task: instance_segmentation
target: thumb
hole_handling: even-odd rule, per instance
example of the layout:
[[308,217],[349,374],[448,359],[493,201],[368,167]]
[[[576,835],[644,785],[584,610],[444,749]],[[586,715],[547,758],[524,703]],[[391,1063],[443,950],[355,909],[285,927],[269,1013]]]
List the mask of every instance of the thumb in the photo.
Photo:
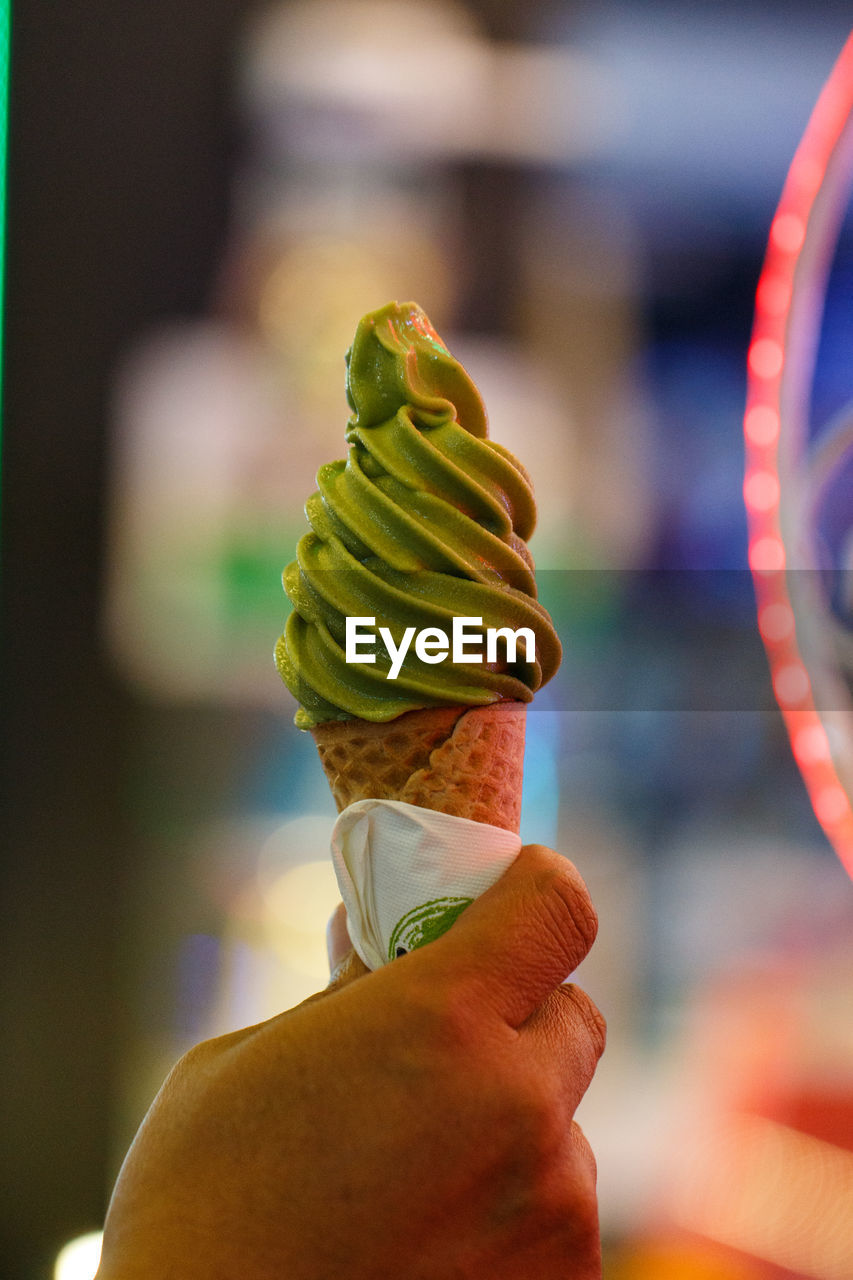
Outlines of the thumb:
[[327,951],[330,971],[330,980],[326,991],[336,989],[370,972],[355,951],[348,931],[346,910],[344,904],[340,903],[328,921],[326,932]]
[[569,975],[588,953],[597,932],[597,917],[584,882],[570,860],[540,845],[527,845],[493,887],[472,903],[446,933],[422,950],[424,962],[437,965],[453,985],[463,984],[482,1005],[489,1006],[512,1026],[518,1028]]

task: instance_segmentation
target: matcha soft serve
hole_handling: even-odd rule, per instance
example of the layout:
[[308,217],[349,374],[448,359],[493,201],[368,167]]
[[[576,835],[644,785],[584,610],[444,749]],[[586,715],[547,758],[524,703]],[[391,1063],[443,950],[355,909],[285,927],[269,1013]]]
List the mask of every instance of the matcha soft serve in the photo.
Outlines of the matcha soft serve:
[[[509,451],[488,438],[487,418],[477,389],[416,304],[391,303],[362,318],[347,357],[347,398],[352,412],[346,428],[347,458],[322,465],[305,509],[311,529],[298,543],[295,561],[284,570],[283,581],[293,609],[276,647],[277,668],[300,704],[295,723],[302,728],[349,719],[383,722],[420,708],[484,705],[507,700],[526,703],[559,666],[560,644],[548,613],[538,602],[528,541],[537,515],[529,475]],[[461,624],[465,645],[452,644]],[[353,649],[354,624],[360,641]]]

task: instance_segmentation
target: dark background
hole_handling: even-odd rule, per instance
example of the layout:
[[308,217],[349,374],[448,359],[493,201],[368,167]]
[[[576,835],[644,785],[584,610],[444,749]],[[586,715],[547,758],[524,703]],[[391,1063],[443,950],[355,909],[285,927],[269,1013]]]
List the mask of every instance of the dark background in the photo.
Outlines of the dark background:
[[0,932],[2,1152],[0,1273],[11,1278],[29,1274],[39,1250],[45,1264],[65,1238],[102,1222],[108,1153],[109,1097],[113,1076],[118,994],[115,988],[118,899],[128,847],[119,799],[127,704],[102,657],[98,618],[103,559],[104,489],[110,375],[117,354],[141,326],[160,317],[198,314],[204,308],[227,214],[226,179],[234,131],[225,109],[232,44],[247,0],[187,0],[129,5],[101,0],[24,3],[14,5],[12,33],[3,487],[3,924]]

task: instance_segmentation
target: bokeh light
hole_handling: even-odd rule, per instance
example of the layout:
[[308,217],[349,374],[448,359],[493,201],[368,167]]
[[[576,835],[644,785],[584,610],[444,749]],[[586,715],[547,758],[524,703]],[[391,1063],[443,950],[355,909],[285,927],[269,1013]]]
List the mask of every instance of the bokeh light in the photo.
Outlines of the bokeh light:
[[805,222],[798,214],[790,213],[780,213],[772,222],[770,232],[771,243],[784,252],[795,253],[802,247],[806,232]]
[[853,1249],[853,1153],[781,1124],[756,1116],[734,1117],[696,1149],[675,1196],[676,1218],[684,1227],[814,1280],[849,1280]]
[[798,731],[793,739],[793,750],[796,758],[801,765],[808,765],[831,758],[829,742],[825,729],[819,724],[811,724]]
[[308,935],[318,934],[322,935],[329,917],[341,898],[330,861],[326,860],[300,864],[285,872],[265,890],[266,907],[275,923],[289,930],[301,932]]
[[765,273],[760,277],[756,298],[756,305],[765,314],[769,316],[780,316],[785,312],[790,302],[791,292],[791,285],[783,276]]
[[752,569],[760,573],[774,573],[784,568],[786,559],[784,546],[781,539],[775,535],[768,535],[756,539],[749,544],[749,562]]
[[769,511],[778,504],[780,488],[778,478],[774,472],[757,470],[747,474],[744,484],[744,498],[747,506],[757,511]]
[[793,610],[789,604],[778,602],[761,607],[758,617],[759,628],[763,638],[768,642],[776,643],[789,638],[793,635],[795,622]]
[[100,1264],[102,1240],[102,1232],[94,1231],[74,1238],[61,1249],[54,1264],[53,1280],[93,1280]]
[[803,701],[810,695],[810,682],[807,672],[801,663],[795,662],[780,667],[774,671],[773,678],[774,687],[778,700],[785,705],[794,705]]
[[749,442],[759,447],[773,445],[779,437],[779,419],[778,412],[772,407],[765,405],[756,405],[747,412],[745,423],[745,429]]
[[784,359],[784,353],[781,343],[772,338],[759,338],[749,347],[748,362],[751,372],[761,379],[771,379],[776,377],[781,371]]

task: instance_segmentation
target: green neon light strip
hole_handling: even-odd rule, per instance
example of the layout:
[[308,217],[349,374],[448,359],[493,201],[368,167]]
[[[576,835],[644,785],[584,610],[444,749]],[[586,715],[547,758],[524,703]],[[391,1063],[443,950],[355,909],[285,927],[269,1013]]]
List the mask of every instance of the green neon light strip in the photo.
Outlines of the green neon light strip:
[[[4,343],[3,321],[4,305],[6,226],[7,148],[8,138],[8,95],[9,73],[10,21],[10,0],[0,0],[0,391],[2,391]],[[0,451],[2,448],[2,409],[0,405]]]

